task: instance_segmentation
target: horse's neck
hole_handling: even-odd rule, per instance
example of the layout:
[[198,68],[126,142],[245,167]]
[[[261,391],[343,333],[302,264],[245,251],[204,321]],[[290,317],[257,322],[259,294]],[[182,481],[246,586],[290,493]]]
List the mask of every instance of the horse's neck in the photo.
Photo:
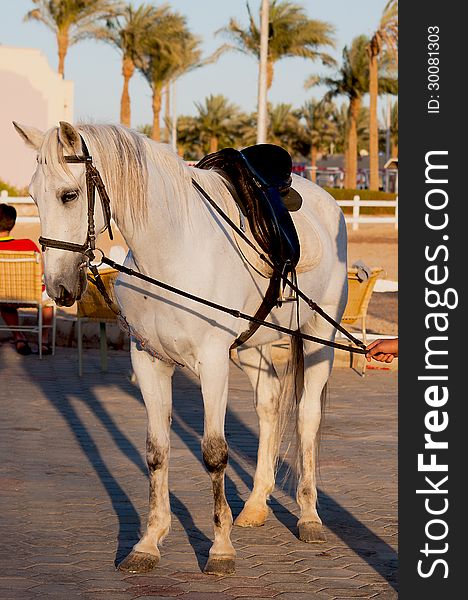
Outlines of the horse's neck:
[[193,236],[202,235],[200,229],[203,225],[202,211],[192,210],[191,201],[194,192],[189,174],[185,172],[184,177],[180,177],[180,168],[175,170],[176,176],[172,173],[167,173],[160,167],[149,161],[148,168],[147,213],[140,223],[135,223],[128,205],[116,208],[113,212],[114,218],[128,246],[136,260],[137,264],[149,265],[153,268],[163,267],[170,264],[178,258],[183,259],[185,255],[189,256],[192,251],[191,246]]

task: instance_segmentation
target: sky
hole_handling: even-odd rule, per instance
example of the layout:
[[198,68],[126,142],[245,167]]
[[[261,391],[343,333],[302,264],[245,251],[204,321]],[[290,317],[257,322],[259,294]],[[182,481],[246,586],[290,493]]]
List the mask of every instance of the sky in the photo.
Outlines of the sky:
[[[108,123],[119,121],[122,80],[121,71],[121,60],[118,50],[104,43],[88,40],[70,47],[65,64],[65,78],[74,81],[75,96],[74,113],[75,120]],[[217,62],[185,75],[177,82],[175,103],[178,114],[196,114],[195,102],[202,103],[209,94],[223,94],[245,111],[256,110],[258,65],[254,59],[237,52],[224,54]],[[386,0],[293,0],[305,8],[309,17],[329,22],[335,26],[336,50],[326,50],[339,61],[343,47],[359,34],[371,35],[378,25]],[[227,40],[214,32],[227,24],[231,17],[236,17],[242,24],[247,24],[246,0],[168,0],[171,7],[186,16],[188,25],[192,32],[202,37],[203,55],[208,55]],[[53,69],[58,68],[55,36],[43,25],[36,22],[23,22],[23,17],[33,6],[31,0],[1,0],[0,43],[9,46],[38,48],[44,53]],[[277,63],[274,80],[268,99],[273,103],[285,102],[299,108],[307,99],[323,95],[325,89],[304,90],[304,81],[312,74],[332,74],[318,62],[297,58],[288,58]],[[132,128],[152,122],[150,87],[142,76],[136,73],[131,82]],[[261,0],[250,0],[249,4],[254,12],[258,12]],[[133,4],[141,4],[139,0],[134,0]],[[155,6],[164,2],[154,1]]]

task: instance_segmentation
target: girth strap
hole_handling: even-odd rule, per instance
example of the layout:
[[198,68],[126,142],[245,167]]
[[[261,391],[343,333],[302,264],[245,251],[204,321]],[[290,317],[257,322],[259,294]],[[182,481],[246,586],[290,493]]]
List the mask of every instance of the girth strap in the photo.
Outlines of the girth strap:
[[250,321],[248,329],[244,330],[235,340],[230,347],[230,349],[234,349],[243,344],[260,328],[260,321],[263,321],[268,315],[273,307],[277,304],[278,298],[278,289],[281,283],[281,279],[278,275],[274,274],[271,278],[263,299],[261,304],[253,316],[255,319]]

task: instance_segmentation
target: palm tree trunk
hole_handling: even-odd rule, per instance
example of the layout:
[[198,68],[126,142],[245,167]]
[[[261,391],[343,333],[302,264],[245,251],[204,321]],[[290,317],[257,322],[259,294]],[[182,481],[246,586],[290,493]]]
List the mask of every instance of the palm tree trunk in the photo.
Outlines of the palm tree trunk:
[[394,140],[392,140],[391,143],[391,158],[398,158],[398,143]]
[[379,166],[378,143],[378,130],[377,109],[378,87],[378,62],[379,44],[375,35],[370,42],[369,51],[369,149],[370,171],[370,177],[369,186],[370,190],[379,190]]
[[361,105],[361,97],[353,97],[350,99],[349,112],[349,119],[348,146],[348,167],[347,172],[346,187],[352,189],[356,189],[357,173],[357,123]]
[[122,65],[122,73],[124,80],[121,100],[120,121],[122,125],[129,127],[131,126],[131,107],[129,91],[129,82],[134,73],[135,66],[132,60],[128,57],[124,57]]
[[271,90],[270,89],[272,85],[274,74],[274,62],[268,59],[267,64],[267,90]]
[[209,152],[212,153],[217,152],[218,148],[218,139],[216,136],[212,135],[211,137],[210,135],[210,147]]
[[348,189],[348,173],[350,172],[349,157],[349,153],[348,142],[346,142],[346,146],[344,152],[344,165],[345,173],[344,180],[343,184],[345,189]]
[[170,144],[171,132],[171,103],[170,82],[168,82],[165,88],[165,108],[164,131],[164,141]]
[[153,112],[153,120],[151,138],[156,141],[160,141],[160,116],[162,101],[161,87],[162,86],[158,85],[153,88],[152,104]]
[[67,52],[69,44],[69,40],[68,29],[62,29],[57,31],[58,60],[58,72],[61,77],[64,78],[64,67],[65,59]]
[[317,157],[317,147],[314,145],[312,145],[311,150],[311,168],[312,166],[311,173],[311,179],[315,184],[317,177],[316,169]]

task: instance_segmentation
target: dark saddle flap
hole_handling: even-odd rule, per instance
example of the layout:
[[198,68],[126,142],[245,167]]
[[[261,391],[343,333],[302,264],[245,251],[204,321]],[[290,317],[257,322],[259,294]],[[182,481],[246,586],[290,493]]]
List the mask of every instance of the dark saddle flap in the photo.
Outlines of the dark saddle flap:
[[230,147],[204,157],[196,166],[203,169],[218,169],[236,191],[236,200],[247,219],[252,233],[263,252],[267,254],[273,264],[284,272],[293,271],[299,261],[300,253],[300,245],[295,226],[283,200],[291,191],[291,179],[292,161],[288,152],[279,146],[268,144],[261,144],[238,151]]

